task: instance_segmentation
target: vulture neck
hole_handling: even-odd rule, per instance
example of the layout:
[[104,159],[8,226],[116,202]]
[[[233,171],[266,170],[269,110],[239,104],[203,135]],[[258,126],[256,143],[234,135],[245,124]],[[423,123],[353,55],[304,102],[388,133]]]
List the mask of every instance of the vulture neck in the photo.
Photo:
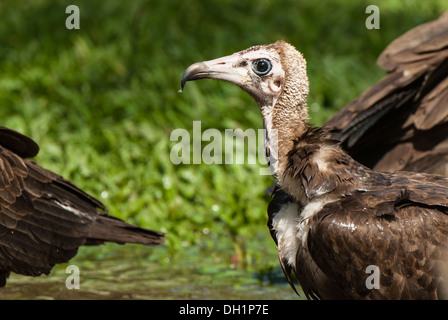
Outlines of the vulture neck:
[[[262,108],[265,127],[267,131],[266,146],[267,151],[271,156],[270,162],[274,177],[278,185],[287,193],[294,198],[301,204],[305,205],[315,198],[322,196],[329,196],[325,199],[329,200],[354,187],[362,187],[362,180],[352,179],[352,175],[361,176],[363,171],[368,169],[357,163],[340,149],[338,142],[332,139],[326,129],[322,127],[311,127],[308,123],[307,109],[303,106],[292,108],[277,108]],[[345,177],[342,182],[340,177]],[[276,157],[277,161],[271,157]]]
[[267,153],[270,157],[269,162],[270,162],[273,175],[277,182],[284,174],[288,160],[288,153],[293,149],[295,140],[299,139],[307,130],[310,127],[307,122],[307,113],[299,112],[304,109],[306,110],[306,106],[300,105],[294,108],[288,108],[283,106],[281,101],[273,106],[261,107],[261,111],[263,116],[264,124],[267,133],[266,136],[265,145]]

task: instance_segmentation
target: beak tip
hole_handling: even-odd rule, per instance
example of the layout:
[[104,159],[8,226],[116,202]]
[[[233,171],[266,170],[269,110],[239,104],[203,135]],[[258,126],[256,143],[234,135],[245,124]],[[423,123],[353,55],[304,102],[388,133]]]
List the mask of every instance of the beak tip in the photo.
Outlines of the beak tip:
[[192,65],[187,68],[183,74],[181,80],[181,88],[180,93],[185,88],[186,82],[195,80],[203,78],[204,75],[208,68],[206,64],[202,62],[200,62]]
[[181,89],[177,92],[181,92],[183,91],[186,84],[186,82],[190,80],[189,78],[188,69],[187,69],[182,76],[181,81]]
[[182,92],[184,88],[186,84],[186,83],[189,79],[189,72],[190,74],[189,69],[188,67],[183,74],[181,80],[181,90]]
[[181,84],[181,89],[178,91],[181,93],[183,91],[187,81],[188,81],[187,77],[185,77],[185,72],[183,76],[182,75]]

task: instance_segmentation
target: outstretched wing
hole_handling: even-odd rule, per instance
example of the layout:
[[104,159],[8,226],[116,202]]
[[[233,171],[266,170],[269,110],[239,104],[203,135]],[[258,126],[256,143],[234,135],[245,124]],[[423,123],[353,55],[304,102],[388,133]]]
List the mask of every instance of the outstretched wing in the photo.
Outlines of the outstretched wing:
[[326,126],[335,129],[335,138],[342,141],[344,149],[359,162],[374,169],[390,171],[399,170],[431,172],[448,161],[448,12],[438,19],[414,28],[392,42],[378,58],[378,65],[389,72],[384,78],[342,109],[326,122]]
[[38,147],[32,140],[11,130],[3,128],[0,131],[0,287],[5,285],[6,279],[10,271],[26,275],[48,274],[55,264],[67,261],[75,255],[79,246],[84,245],[97,244],[109,241],[120,243],[133,242],[148,245],[155,245],[163,242],[163,234],[130,225],[105,213],[106,209],[102,203],[87,194],[60,176],[41,167],[34,162],[20,157],[27,155],[31,156],[37,153]]

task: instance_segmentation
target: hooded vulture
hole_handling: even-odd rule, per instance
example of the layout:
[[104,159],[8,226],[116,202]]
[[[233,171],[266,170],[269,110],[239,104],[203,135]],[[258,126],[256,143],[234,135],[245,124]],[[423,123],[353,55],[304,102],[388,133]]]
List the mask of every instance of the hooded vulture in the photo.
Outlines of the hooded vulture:
[[76,255],[78,248],[83,245],[97,245],[107,241],[118,243],[137,243],[145,245],[157,245],[163,243],[164,237],[161,233],[128,224],[105,213],[106,209],[103,204],[58,175],[43,168],[31,160],[26,159],[37,155],[39,147],[33,140],[11,129],[0,127],[0,287],[4,287],[10,272],[31,276],[36,276],[49,273],[55,264],[66,262]]
[[[255,46],[222,58],[193,64],[182,74],[182,88],[188,81],[207,78],[224,80],[237,85],[252,96],[259,106],[267,133],[265,145],[277,187],[268,209],[270,231],[278,249],[280,263],[289,283],[294,288],[291,272],[296,275],[307,298],[316,299],[448,299],[447,285],[448,221],[448,178],[428,174],[405,171],[390,172],[376,171],[357,161],[365,161],[368,166],[394,170],[396,163],[407,169],[422,169],[428,171],[443,163],[447,151],[444,147],[447,108],[436,107],[447,103],[446,60],[447,40],[439,28],[431,24],[414,29],[418,36],[427,35],[410,44],[397,39],[380,57],[390,74],[328,122],[328,126],[313,127],[309,124],[307,109],[308,82],[305,59],[293,46],[283,41],[261,46]],[[375,141],[372,131],[380,134],[379,142]],[[377,156],[375,152],[377,143],[381,146]],[[431,156],[430,148],[436,149],[435,156]],[[406,63],[399,63],[402,54]],[[446,15],[438,21],[446,21]]]

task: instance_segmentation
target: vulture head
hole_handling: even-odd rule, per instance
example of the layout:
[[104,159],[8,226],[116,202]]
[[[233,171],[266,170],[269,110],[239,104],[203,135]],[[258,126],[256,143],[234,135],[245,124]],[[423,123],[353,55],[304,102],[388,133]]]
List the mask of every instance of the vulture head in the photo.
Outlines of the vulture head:
[[216,79],[228,81],[240,87],[254,98],[264,115],[273,111],[274,107],[278,109],[293,108],[297,111],[303,110],[302,116],[307,118],[306,101],[307,95],[309,91],[306,70],[306,62],[301,53],[296,50],[293,46],[283,41],[278,41],[272,44],[255,46],[228,56],[212,60],[196,63],[187,68],[182,77],[181,84],[183,89],[187,81],[202,79]]
[[280,159],[286,159],[285,154],[291,147],[292,141],[307,127],[308,113],[306,102],[309,89],[309,84],[306,69],[306,62],[303,56],[291,45],[283,41],[278,41],[272,44],[256,46],[247,49],[218,59],[195,63],[186,69],[181,80],[181,85],[183,89],[187,81],[202,79],[215,79],[224,80],[235,84],[248,93],[255,99],[261,111],[267,133],[265,143],[266,151],[273,175],[278,177],[284,170],[286,162]]

